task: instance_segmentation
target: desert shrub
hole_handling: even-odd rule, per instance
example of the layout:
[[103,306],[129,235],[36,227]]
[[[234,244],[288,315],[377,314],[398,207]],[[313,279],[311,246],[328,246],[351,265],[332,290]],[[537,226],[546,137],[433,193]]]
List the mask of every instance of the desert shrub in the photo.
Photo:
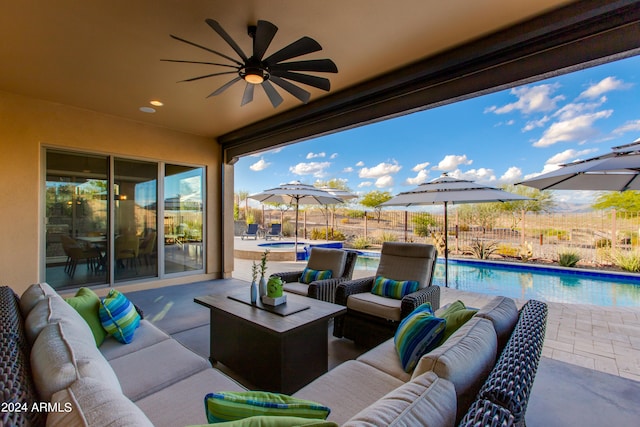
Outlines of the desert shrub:
[[533,245],[529,242],[525,242],[519,249],[519,255],[522,260],[526,262],[526,261],[530,260],[533,256]]
[[601,238],[597,240],[596,239],[595,246],[597,248],[610,248],[611,246],[611,240],[607,238]]
[[[312,228],[310,238],[313,240],[327,240],[327,232],[326,228]],[[328,240],[342,241],[347,240],[345,236],[340,230],[329,229],[328,236]]]
[[427,213],[419,213],[412,217],[412,221],[414,228],[414,232],[417,236],[426,237],[430,235],[430,228],[437,224],[436,220],[431,214]]
[[365,249],[369,247],[370,243],[369,239],[363,236],[358,236],[351,242],[350,246],[355,249]]
[[375,243],[379,244],[385,242],[394,242],[398,240],[396,235],[393,233],[386,231],[378,231],[372,234],[371,240]]
[[350,218],[358,219],[359,218],[364,218],[365,214],[365,211],[361,210],[360,210],[348,209],[350,210],[346,210],[345,215],[349,217]]
[[349,218],[343,218],[341,219],[340,220],[341,224],[349,224],[350,220],[349,222]]
[[580,254],[578,252],[571,250],[566,250],[558,253],[558,265],[565,267],[574,267],[581,258]]
[[518,256],[520,251],[519,248],[510,245],[505,243],[500,243],[497,248],[496,253],[500,255],[510,257],[514,257],[514,258]]
[[481,259],[488,259],[492,254],[498,250],[498,246],[497,242],[493,241],[486,241],[478,239],[474,239],[474,240],[467,250],[476,258]]
[[628,252],[618,251],[610,255],[613,263],[617,266],[622,269],[626,271],[633,272],[640,272],[640,254],[638,251]]
[[445,253],[445,238],[444,233],[438,232],[433,232],[431,236],[433,245],[437,247],[438,254],[444,255]]

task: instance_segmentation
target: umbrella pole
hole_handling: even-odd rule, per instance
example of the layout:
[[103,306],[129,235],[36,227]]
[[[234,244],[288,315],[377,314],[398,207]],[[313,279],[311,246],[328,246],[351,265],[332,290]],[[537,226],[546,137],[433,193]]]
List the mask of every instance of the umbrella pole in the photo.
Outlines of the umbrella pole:
[[299,206],[299,202],[300,201],[296,200],[296,204],[295,225],[295,233],[294,254],[294,261],[297,262],[297,254],[298,234],[298,222]]
[[447,203],[445,200],[444,205],[444,228],[445,258],[445,287],[448,287],[448,228],[447,207]]

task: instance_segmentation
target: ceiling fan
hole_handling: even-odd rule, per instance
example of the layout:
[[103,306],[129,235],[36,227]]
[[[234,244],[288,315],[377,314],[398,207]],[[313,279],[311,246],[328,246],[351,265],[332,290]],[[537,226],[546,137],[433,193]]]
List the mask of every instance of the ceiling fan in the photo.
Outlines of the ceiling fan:
[[244,80],[246,85],[240,106],[245,105],[253,100],[255,86],[261,85],[275,109],[284,100],[272,84],[272,82],[304,103],[308,102],[310,98],[310,93],[290,81],[297,82],[327,91],[330,91],[330,81],[326,78],[302,73],[298,71],[338,73],[337,67],[331,59],[318,59],[283,62],[296,57],[322,50],[320,44],[312,38],[305,36],[264,58],[266,52],[279,27],[267,21],[259,20],[256,25],[248,26],[248,34],[253,40],[253,48],[251,56],[247,56],[237,43],[233,40],[217,21],[210,19],[204,20],[237,54],[240,60],[177,36],[170,35],[174,39],[214,54],[231,62],[233,64],[184,60],[163,59],[161,61],[211,65],[232,68],[232,71],[217,72],[185,79],[180,82],[188,82],[228,74],[238,74],[234,78],[223,85],[206,97],[219,95],[238,81]]

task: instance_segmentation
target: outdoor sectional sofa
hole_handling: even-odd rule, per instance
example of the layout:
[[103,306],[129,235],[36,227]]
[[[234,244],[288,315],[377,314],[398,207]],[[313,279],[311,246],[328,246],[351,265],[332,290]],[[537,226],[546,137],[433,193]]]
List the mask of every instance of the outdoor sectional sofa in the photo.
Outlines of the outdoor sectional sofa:
[[[13,411],[0,412],[2,425],[93,426],[180,426],[206,423],[203,400],[207,393],[219,391],[244,391],[244,387],[174,340],[146,320],[142,320],[131,344],[121,344],[110,337],[98,348],[89,326],[48,284],[31,285],[20,298],[8,287],[0,287],[0,378],[5,409],[11,402]],[[462,419],[462,425],[472,425],[480,419],[487,425],[503,422],[523,424],[525,410],[541,350],[546,322],[546,304],[531,300],[518,312],[512,299],[498,297],[482,309],[439,347],[421,358],[413,373],[403,372],[391,339],[355,359],[343,363],[295,393],[294,397],[313,400],[332,408],[328,420],[347,426],[385,426],[397,422],[401,425],[452,426]]]

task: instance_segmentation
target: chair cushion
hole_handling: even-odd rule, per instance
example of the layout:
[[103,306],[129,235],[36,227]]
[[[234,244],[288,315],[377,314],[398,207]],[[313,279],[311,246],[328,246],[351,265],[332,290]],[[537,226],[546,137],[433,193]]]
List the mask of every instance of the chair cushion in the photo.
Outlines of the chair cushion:
[[33,343],[41,332],[47,325],[60,322],[68,325],[73,328],[75,334],[80,338],[93,341],[95,346],[95,339],[89,326],[79,313],[70,305],[63,300],[59,295],[51,295],[51,296],[38,302],[31,310],[25,321],[25,333],[29,342]]
[[332,270],[316,270],[306,267],[302,273],[299,281],[302,283],[308,284],[314,281],[319,280],[323,280],[330,279],[333,273]]
[[237,420],[249,417],[262,415],[281,416],[289,416],[318,419],[324,419],[330,414],[330,409],[324,405],[310,401],[296,398],[282,394],[258,391],[226,392],[208,393],[205,397],[205,409],[208,422],[215,423]]
[[413,280],[401,281],[386,278],[382,276],[376,276],[371,292],[377,295],[398,299],[402,299],[404,296],[417,291],[419,285],[418,281]]
[[57,295],[56,291],[47,283],[43,281],[43,283],[32,284],[21,295],[19,304],[21,312],[24,318],[26,318],[33,307],[41,300],[53,295]]
[[347,254],[344,250],[318,247],[312,247],[307,265],[307,268],[315,270],[332,270],[332,277],[337,278],[342,277],[346,261]]
[[419,282],[419,289],[423,288],[430,284],[434,265],[437,255],[437,251],[433,245],[414,243],[388,242],[384,242],[381,252],[380,262],[375,276],[381,276],[397,280],[414,280]]
[[77,292],[74,297],[66,298],[65,301],[75,309],[83,318],[88,324],[95,339],[98,348],[104,341],[107,335],[106,331],[103,327],[99,315],[100,299],[94,291],[88,288],[82,287]]
[[457,408],[455,391],[452,383],[439,377],[433,373],[429,372],[418,377],[387,394],[375,403],[361,411],[342,426],[346,427],[377,426],[418,426],[441,427],[454,426]]
[[115,289],[111,289],[106,297],[101,300],[99,314],[101,322],[105,330],[117,340],[125,344],[132,342],[135,330],[139,325],[141,319],[134,306],[125,296]]
[[445,309],[436,312],[436,316],[446,320],[446,328],[441,340],[441,344],[445,341],[458,329],[465,323],[478,311],[474,309],[467,309],[462,301],[458,300],[448,305]]
[[288,282],[283,285],[283,290],[287,292],[294,293],[299,295],[306,296],[308,295],[309,287],[309,285],[305,283],[295,282]]
[[369,292],[350,295],[347,300],[347,308],[355,311],[390,320],[399,322],[401,319],[401,300],[379,296]]
[[138,407],[121,393],[110,388],[101,382],[91,378],[81,378],[66,388],[57,392],[52,396],[51,403],[58,404],[61,410],[50,412],[47,417],[47,427],[78,427],[106,425],[117,427],[131,426],[152,427],[152,423]]
[[421,356],[435,348],[440,343],[446,327],[446,320],[435,317],[430,303],[426,303],[419,306],[404,319],[400,323],[394,337],[395,346],[401,361],[402,367],[405,372],[412,372]]

